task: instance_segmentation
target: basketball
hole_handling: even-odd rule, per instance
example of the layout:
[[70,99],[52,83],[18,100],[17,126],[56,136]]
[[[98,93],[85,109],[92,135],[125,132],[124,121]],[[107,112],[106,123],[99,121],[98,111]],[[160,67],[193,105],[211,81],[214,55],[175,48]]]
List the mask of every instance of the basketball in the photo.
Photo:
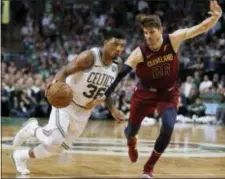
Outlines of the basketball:
[[67,106],[72,102],[73,98],[73,91],[69,85],[63,82],[58,82],[51,84],[49,88],[47,89],[47,93],[46,95],[49,103],[53,106],[57,108],[63,108]]

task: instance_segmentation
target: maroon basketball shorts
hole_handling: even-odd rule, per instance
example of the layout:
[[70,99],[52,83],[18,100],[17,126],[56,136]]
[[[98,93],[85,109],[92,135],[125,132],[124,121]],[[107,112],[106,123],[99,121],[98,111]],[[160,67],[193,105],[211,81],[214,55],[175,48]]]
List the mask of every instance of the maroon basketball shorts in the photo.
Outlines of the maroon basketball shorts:
[[154,110],[156,109],[158,110],[160,114],[167,108],[172,107],[176,107],[177,109],[179,97],[179,90],[178,88],[174,88],[170,91],[166,90],[165,91],[155,92],[149,91],[145,89],[140,89],[136,88],[131,100],[130,117],[129,122],[133,124],[140,124],[145,117],[148,116],[153,116]]

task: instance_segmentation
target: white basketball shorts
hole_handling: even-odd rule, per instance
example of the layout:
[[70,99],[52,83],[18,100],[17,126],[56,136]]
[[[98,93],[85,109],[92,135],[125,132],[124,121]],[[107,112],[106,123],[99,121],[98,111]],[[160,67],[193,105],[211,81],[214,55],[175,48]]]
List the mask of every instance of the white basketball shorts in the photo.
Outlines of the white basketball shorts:
[[57,109],[59,108],[52,107],[48,124],[42,129],[45,131],[52,131],[56,129],[58,129],[65,139],[64,143],[66,143],[70,148],[71,146],[73,141],[79,137],[81,135],[85,128],[89,118],[91,114],[92,109],[88,110],[78,106],[74,103],[73,103],[65,108],[63,108]]

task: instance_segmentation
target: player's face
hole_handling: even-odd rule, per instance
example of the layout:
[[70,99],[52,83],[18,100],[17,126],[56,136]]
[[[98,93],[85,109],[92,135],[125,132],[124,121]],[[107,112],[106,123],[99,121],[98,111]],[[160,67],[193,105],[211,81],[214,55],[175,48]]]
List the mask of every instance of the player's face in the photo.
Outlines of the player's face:
[[116,56],[122,55],[120,54],[124,51],[126,42],[124,39],[111,38],[111,39],[106,41],[105,44],[105,48],[109,54],[113,57],[118,57]]
[[143,29],[144,35],[148,45],[153,48],[159,48],[157,47],[162,44],[159,43],[161,42],[162,34],[162,29],[160,29],[152,27],[144,27]]

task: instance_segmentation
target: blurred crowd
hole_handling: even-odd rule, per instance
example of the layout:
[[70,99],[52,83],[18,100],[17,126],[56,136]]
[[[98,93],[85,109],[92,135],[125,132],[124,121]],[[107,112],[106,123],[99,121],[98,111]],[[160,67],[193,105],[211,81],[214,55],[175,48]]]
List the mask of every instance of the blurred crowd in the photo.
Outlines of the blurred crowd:
[[[45,8],[39,8],[27,0],[23,2],[27,12],[20,30],[22,41],[23,51],[20,53],[14,53],[4,48],[4,44],[2,44],[2,86],[1,90],[2,94],[2,116],[9,116],[26,117],[31,116],[48,117],[50,107],[44,95],[44,90],[47,83],[51,80],[60,67],[67,63],[71,56],[94,46],[102,45],[102,30],[112,28],[121,28],[127,35],[127,45],[124,53],[122,57],[124,61],[131,51],[144,39],[141,30],[138,20],[141,15],[146,13],[150,14],[154,13],[159,15],[162,19],[164,30],[169,33],[177,29],[192,26],[200,22],[207,17],[208,8],[208,2],[189,0],[168,0],[162,1],[132,0],[133,1],[110,0],[106,3],[103,1],[44,0],[38,2]],[[179,113],[189,116],[194,114],[199,116],[208,115],[216,115],[219,108],[224,110],[225,78],[223,70],[219,71],[222,65],[225,65],[225,12],[221,19],[214,28],[207,33],[182,44],[179,56],[182,73],[181,93]],[[129,115],[130,99],[137,80],[133,72],[122,81],[118,87],[114,96],[117,107]],[[111,116],[103,104],[95,108],[91,118],[107,118]],[[219,0],[220,5],[225,9],[225,1]],[[158,114],[156,110],[155,117],[157,118]]]
[[47,82],[52,78],[43,79],[40,73],[33,73],[27,68],[18,69],[12,60],[9,64],[2,61],[2,80],[1,95],[1,99],[2,111],[1,109],[2,116],[26,117],[34,116],[47,117],[51,108],[45,98],[44,92]]

